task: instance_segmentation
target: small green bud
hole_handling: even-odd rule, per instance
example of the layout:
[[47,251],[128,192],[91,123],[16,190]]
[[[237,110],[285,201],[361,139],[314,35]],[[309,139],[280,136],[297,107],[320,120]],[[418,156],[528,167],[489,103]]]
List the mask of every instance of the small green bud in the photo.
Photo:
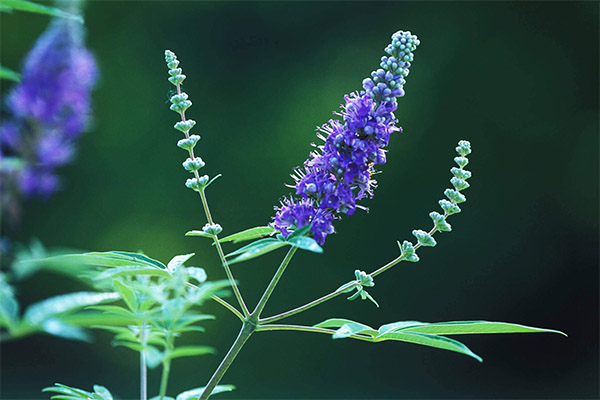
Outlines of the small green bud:
[[192,102],[188,100],[185,100],[180,102],[172,104],[170,107],[171,110],[175,112],[180,113],[185,112],[192,104]]
[[375,285],[373,278],[364,271],[356,270],[355,269],[355,274],[356,280],[361,286],[372,287]]
[[443,192],[448,198],[451,201],[456,204],[465,202],[466,201],[466,197],[464,195],[457,191],[453,189],[447,189]]
[[[176,62],[177,62],[177,58],[174,52],[173,52],[169,50],[165,50],[165,60],[167,63]],[[169,68],[171,68],[170,66]]]
[[185,150],[190,150],[194,148],[196,144],[200,139],[200,136],[196,135],[190,135],[189,138],[182,139],[178,141],[177,146]]
[[183,92],[179,93],[181,94],[177,94],[173,95],[170,99],[170,102],[174,104],[180,104],[188,99],[188,97],[187,93]]
[[414,247],[412,243],[405,240],[401,245],[400,242],[397,242],[399,247],[401,251],[401,258],[404,260],[411,262],[418,262],[419,258],[416,253]]
[[416,237],[418,241],[422,246],[433,247],[437,244],[437,243],[433,237],[428,233],[422,230],[413,230],[412,234]]
[[460,156],[454,158],[455,163],[459,165],[462,169],[463,168],[469,163],[469,160],[465,157]]
[[170,69],[174,69],[178,67],[179,65],[179,61],[175,59],[176,60],[174,60],[167,62],[167,67]]
[[460,140],[456,149],[457,153],[464,157],[471,153],[471,146],[470,142],[465,140]]
[[185,121],[180,121],[175,124],[174,128],[184,133],[189,132],[196,124],[197,123],[193,120],[189,119],[184,122]]
[[471,178],[472,174],[470,171],[459,168],[458,168],[455,167],[451,168],[451,173],[456,177],[463,180],[466,180]]
[[450,180],[450,181],[455,188],[456,190],[460,191],[466,189],[470,187],[469,183],[464,180],[454,177]]
[[188,158],[182,164],[185,170],[192,172],[196,171],[205,166],[205,164],[203,160],[199,157],[195,157],[194,159]]
[[207,234],[215,236],[222,232],[222,227],[218,224],[214,223],[212,224],[208,223],[201,229]]
[[439,203],[441,207],[445,212],[447,215],[451,215],[462,212],[459,206],[449,201],[444,199],[445,200],[440,200]]
[[182,74],[181,74],[169,78],[168,80],[174,85],[176,86],[181,84],[186,78],[186,75]]
[[180,68],[173,68],[168,71],[169,75],[173,77],[174,76],[180,75],[182,73],[182,69]]
[[433,221],[434,225],[436,229],[442,232],[448,232],[452,230],[450,224],[446,221],[444,216],[434,211],[429,214]]
[[187,179],[186,184],[185,182],[186,187],[196,191],[200,191],[205,187],[208,180],[209,179],[207,175],[205,175],[198,178],[193,178]]

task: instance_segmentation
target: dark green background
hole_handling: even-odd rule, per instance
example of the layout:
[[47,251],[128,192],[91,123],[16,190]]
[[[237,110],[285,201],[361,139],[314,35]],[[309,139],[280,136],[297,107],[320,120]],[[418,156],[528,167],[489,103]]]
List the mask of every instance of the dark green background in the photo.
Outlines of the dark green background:
[[[359,89],[362,79],[376,68],[392,33],[400,29],[416,33],[421,41],[397,114],[405,133],[393,138],[375,199],[364,202],[372,211],[339,221],[322,254],[298,254],[265,311],[273,314],[317,298],[352,278],[355,267],[371,271],[399,254],[395,240],[411,239],[411,230],[430,228],[429,214],[448,185],[456,141],[470,139],[474,150],[469,168],[474,173],[462,213],[450,219],[454,232],[437,236],[438,247],[420,250],[421,263],[400,265],[378,278],[372,292],[382,307],[339,299],[289,321],[311,325],[336,315],[375,325],[398,320],[442,321],[472,319],[507,321],[563,330],[570,338],[547,334],[464,337],[464,342],[485,359],[483,364],[458,354],[400,343],[369,344],[304,333],[264,333],[253,337],[223,380],[239,388],[222,399],[295,398],[598,398],[598,32],[598,2],[462,2],[458,3],[412,2],[284,2],[248,3],[93,1],[86,8],[88,43],[98,59],[102,77],[94,94],[94,126],[80,141],[78,161],[62,170],[66,188],[47,202],[28,202],[20,230],[11,235],[24,242],[35,236],[49,246],[67,246],[88,250],[143,250],[150,256],[167,262],[173,255],[196,252],[195,262],[217,280],[224,276],[211,246],[201,239],[182,236],[187,230],[200,228],[205,222],[198,197],[184,187],[183,152],[174,146],[179,134],[171,128],[178,117],[168,110],[167,70],[162,57],[165,47],[177,52],[188,79],[184,86],[194,104],[187,114],[198,121],[197,133],[204,136],[196,151],[207,161],[206,174],[224,174],[207,192],[215,218],[230,233],[269,222],[279,198],[288,193],[289,173],[307,157],[316,126],[325,122],[349,92]],[[122,399],[137,397],[137,358],[130,350],[110,347],[110,336],[99,334],[94,345],[38,336],[2,345],[2,398],[42,398],[40,388],[59,382],[88,389],[95,383],[104,384]],[[212,303],[204,308],[220,317],[207,325],[208,332],[187,339],[216,347],[219,355],[175,361],[169,393],[203,385],[238,332],[237,320]],[[2,63],[15,69],[48,21],[46,17],[17,13],[2,16]],[[247,301],[255,305],[283,253],[233,267]],[[23,304],[81,287],[50,275],[39,275],[19,287]],[[158,390],[157,374],[152,372],[152,394]]]

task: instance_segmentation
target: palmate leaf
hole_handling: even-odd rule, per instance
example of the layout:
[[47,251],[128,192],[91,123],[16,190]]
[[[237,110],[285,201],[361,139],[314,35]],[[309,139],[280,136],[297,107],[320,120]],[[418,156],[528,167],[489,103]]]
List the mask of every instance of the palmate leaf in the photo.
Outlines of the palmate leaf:
[[219,240],[219,242],[227,242],[231,241],[235,244],[244,241],[256,239],[266,236],[272,235],[276,230],[269,226],[261,226],[252,228],[230,235],[224,238]]
[[499,322],[479,321],[459,321],[435,323],[425,323],[417,321],[402,321],[383,325],[377,330],[363,324],[346,319],[334,318],[320,323],[314,326],[320,328],[338,328],[331,336],[335,339],[351,337],[357,335],[368,341],[377,342],[390,340],[408,342],[457,352],[474,358],[481,362],[483,360],[463,344],[455,340],[440,335],[477,334],[508,333],[556,333],[568,336],[561,331],[526,326],[517,324]]
[[83,19],[80,15],[71,14],[57,8],[44,5],[25,0],[2,0],[0,4],[1,6],[1,11],[8,12],[15,10],[48,15],[71,19],[83,24]]
[[[201,395],[205,388],[206,387],[201,387],[182,392],[178,395],[175,400],[188,400],[197,399]],[[211,396],[215,394],[232,391],[235,389],[235,385],[217,385],[212,392]]]
[[103,386],[97,385],[93,385],[94,392],[92,393],[55,382],[55,386],[51,387],[47,387],[42,390],[42,392],[53,392],[58,394],[52,395],[51,399],[64,400],[77,400],[81,399],[90,400],[113,400],[113,397],[109,390]]

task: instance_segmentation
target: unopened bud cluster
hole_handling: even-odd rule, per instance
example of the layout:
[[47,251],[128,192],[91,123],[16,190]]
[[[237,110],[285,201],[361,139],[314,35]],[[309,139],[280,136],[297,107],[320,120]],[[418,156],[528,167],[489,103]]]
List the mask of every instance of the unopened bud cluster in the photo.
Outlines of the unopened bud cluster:
[[172,51],[165,50],[165,60],[169,69],[169,80],[173,85],[177,87],[177,93],[170,97],[171,104],[170,109],[177,113],[181,116],[181,120],[174,125],[175,129],[184,134],[185,137],[177,142],[177,146],[189,153],[189,157],[182,164],[184,169],[194,175],[194,177],[186,180],[185,186],[196,191],[202,191],[209,183],[209,178],[207,175],[199,176],[198,170],[205,166],[203,159],[194,155],[194,149],[201,137],[190,133],[190,131],[196,124],[195,120],[186,119],[185,112],[193,103],[188,99],[188,94],[181,90],[181,84],[186,78],[179,66],[179,62],[176,56]]
[[434,211],[429,214],[432,220],[434,225],[433,229],[429,232],[421,230],[415,230],[411,233],[417,238],[417,245],[405,240],[402,244],[398,243],[400,247],[402,259],[412,262],[418,262],[419,258],[416,253],[416,249],[422,246],[434,247],[437,243],[433,237],[433,234],[438,231],[443,232],[447,232],[451,231],[451,226],[446,220],[447,216],[462,212],[458,204],[466,201],[466,197],[461,192],[470,186],[467,181],[472,175],[470,171],[463,169],[469,162],[467,157],[471,152],[470,141],[460,140],[456,149],[458,156],[453,159],[459,167],[454,167],[450,170],[453,176],[450,181],[454,189],[448,188],[444,192],[447,198],[439,201],[440,206],[444,212],[443,214]]

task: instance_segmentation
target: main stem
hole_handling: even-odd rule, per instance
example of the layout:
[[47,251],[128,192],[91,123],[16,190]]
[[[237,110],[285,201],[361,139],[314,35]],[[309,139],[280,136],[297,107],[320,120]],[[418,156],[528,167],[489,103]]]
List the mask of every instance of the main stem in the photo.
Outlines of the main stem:
[[209,381],[202,394],[198,400],[206,400],[220,381],[233,362],[235,358],[251,335],[256,331],[259,317],[285,270],[298,248],[294,246],[287,253],[259,301],[255,309],[244,321],[241,330],[229,351]]
[[249,321],[245,321],[237,337],[232,346],[211,378],[200,396],[197,400],[205,400],[209,398],[211,394],[235,359],[237,355],[251,335],[256,330],[256,326],[255,322]]
[[140,352],[140,400],[147,400],[147,375],[146,356],[145,349],[147,342],[147,333],[146,322],[143,322],[140,326],[140,342],[142,346],[142,350]]
[[173,349],[174,345],[174,340],[171,332],[167,332],[165,353],[164,358],[162,365],[163,368],[162,373],[161,382],[159,392],[159,399],[163,400],[166,394],[167,386],[170,372],[170,368],[171,360],[169,356]]

